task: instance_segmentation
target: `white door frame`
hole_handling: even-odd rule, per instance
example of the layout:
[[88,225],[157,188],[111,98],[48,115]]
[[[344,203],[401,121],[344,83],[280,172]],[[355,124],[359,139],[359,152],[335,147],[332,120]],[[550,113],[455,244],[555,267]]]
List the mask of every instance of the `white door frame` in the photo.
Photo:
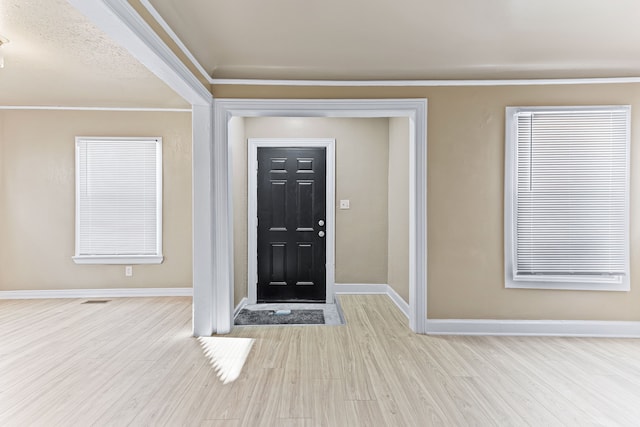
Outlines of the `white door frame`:
[[247,251],[248,255],[247,280],[248,304],[255,304],[257,300],[257,166],[257,147],[271,147],[275,148],[296,147],[317,147],[326,149],[326,214],[325,218],[326,230],[326,303],[334,303],[335,265],[335,139],[325,138],[249,138],[248,143],[248,192]]
[[[427,99],[359,99],[355,100],[323,99],[288,100],[284,99],[215,99],[214,104],[214,125],[212,186],[210,194],[203,188],[194,186],[194,200],[213,200],[210,222],[213,226],[213,232],[201,235],[203,239],[209,239],[213,247],[212,265],[216,268],[212,283],[194,280],[194,295],[211,296],[205,301],[194,302],[194,333],[198,335],[224,334],[230,332],[233,322],[234,297],[233,262],[233,222],[230,157],[228,130],[229,120],[233,117],[351,117],[359,118],[404,117],[410,118],[410,258],[409,262],[410,272],[409,324],[412,330],[418,333],[426,333],[427,307],[427,109]],[[209,268],[201,263],[194,263],[194,276],[201,270]],[[195,221],[193,228],[194,235],[200,235],[202,223]],[[206,165],[194,162],[194,177],[200,173],[199,168]],[[204,318],[210,314],[210,321]]]

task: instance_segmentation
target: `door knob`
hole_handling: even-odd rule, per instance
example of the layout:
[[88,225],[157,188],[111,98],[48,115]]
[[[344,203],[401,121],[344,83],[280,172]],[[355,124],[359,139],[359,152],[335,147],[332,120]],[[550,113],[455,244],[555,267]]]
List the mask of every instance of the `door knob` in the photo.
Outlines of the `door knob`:
[[324,220],[319,220],[318,223],[319,226],[324,226],[325,223]]
[[318,235],[320,236],[318,237],[323,237],[325,236],[325,232],[323,231],[319,231]]

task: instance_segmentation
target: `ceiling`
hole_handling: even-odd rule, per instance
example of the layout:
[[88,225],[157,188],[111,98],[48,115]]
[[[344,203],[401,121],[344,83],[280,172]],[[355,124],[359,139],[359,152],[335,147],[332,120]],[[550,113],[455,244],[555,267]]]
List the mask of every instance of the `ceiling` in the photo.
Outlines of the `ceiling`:
[[640,75],[640,2],[636,0],[356,0],[303,1],[299,0],[148,0],[161,15],[207,71],[216,78],[307,79],[486,79],[533,78],[624,77]]
[[[371,80],[582,78],[587,77],[640,77],[640,2],[636,0],[449,0],[325,0],[318,2],[295,0],[131,0],[154,7],[212,78]],[[5,55],[5,68],[0,69],[0,105],[185,108],[189,105],[164,83],[108,37],[65,0],[0,0],[0,33],[11,41],[0,49]]]

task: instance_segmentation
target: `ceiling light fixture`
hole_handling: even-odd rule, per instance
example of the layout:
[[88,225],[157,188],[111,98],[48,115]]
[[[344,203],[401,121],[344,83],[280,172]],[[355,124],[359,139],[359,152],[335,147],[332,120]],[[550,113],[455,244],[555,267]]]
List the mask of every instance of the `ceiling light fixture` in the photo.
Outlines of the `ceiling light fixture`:
[[3,45],[8,43],[10,41],[1,35],[0,36],[0,68],[4,68],[4,57],[1,49]]

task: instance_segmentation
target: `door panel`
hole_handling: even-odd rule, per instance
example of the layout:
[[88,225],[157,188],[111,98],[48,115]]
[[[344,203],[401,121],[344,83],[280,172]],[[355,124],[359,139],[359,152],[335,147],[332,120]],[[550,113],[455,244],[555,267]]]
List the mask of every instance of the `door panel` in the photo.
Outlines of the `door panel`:
[[[258,302],[302,301],[326,301],[326,241],[324,235],[326,231],[326,148],[282,148],[260,147],[256,150],[258,155],[257,190],[258,220],[258,275],[257,292]],[[324,225],[319,225],[321,219]]]
[[271,266],[271,276],[269,281],[269,285],[286,285],[286,243],[272,243],[271,246],[270,256]]
[[297,188],[296,231],[302,232],[303,231],[313,231],[314,227],[313,205],[314,205],[314,181],[303,181],[297,180]]
[[309,243],[298,243],[297,252],[297,262],[298,260],[297,270],[296,285],[313,285],[314,283],[311,274],[314,266],[313,253],[313,245]]
[[287,231],[286,224],[286,193],[287,181],[279,180],[271,180],[270,185],[271,208],[270,212],[271,216],[270,231]]

